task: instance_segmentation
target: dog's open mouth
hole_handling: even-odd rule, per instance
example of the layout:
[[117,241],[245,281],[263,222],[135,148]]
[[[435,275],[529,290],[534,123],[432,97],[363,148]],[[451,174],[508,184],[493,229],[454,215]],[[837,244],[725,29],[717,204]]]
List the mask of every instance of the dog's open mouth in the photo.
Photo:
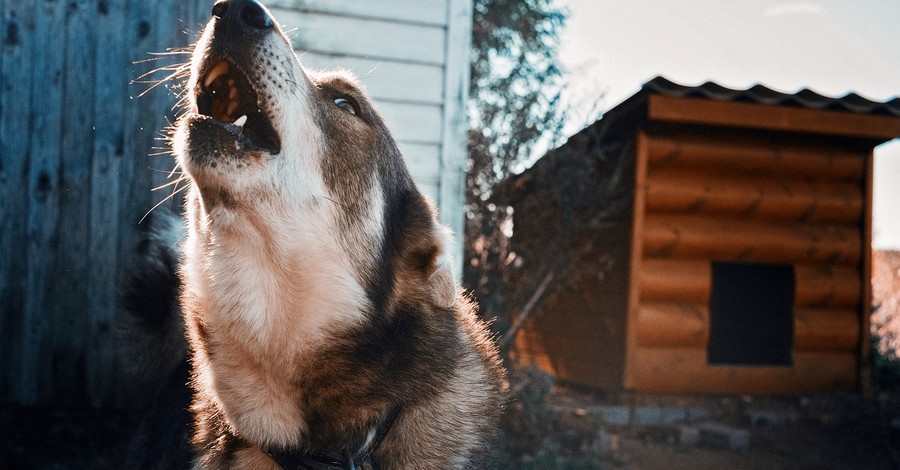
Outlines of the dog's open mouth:
[[211,63],[199,83],[197,101],[198,113],[212,118],[225,124],[238,138],[237,144],[241,150],[264,150],[274,155],[280,152],[280,139],[267,114],[259,105],[257,94],[246,75],[236,65],[224,60],[218,60]]

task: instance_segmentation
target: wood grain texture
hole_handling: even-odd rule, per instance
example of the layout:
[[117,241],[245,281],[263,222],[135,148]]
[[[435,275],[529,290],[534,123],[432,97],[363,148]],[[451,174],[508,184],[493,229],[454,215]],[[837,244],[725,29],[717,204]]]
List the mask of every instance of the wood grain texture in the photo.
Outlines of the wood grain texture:
[[420,104],[441,105],[443,101],[444,68],[436,65],[416,64],[393,60],[378,60],[312,52],[300,53],[300,58],[304,66],[320,69],[348,69],[355,73],[366,88],[368,93],[377,101],[393,101]]
[[52,401],[74,406],[85,401],[86,389],[80,385],[83,381],[88,319],[87,284],[88,276],[73,273],[88,273],[93,261],[86,256],[89,236],[96,231],[90,220],[90,204],[92,141],[96,122],[93,118],[95,89],[92,70],[97,46],[94,23],[96,7],[93,1],[79,0],[68,2],[65,14],[63,84],[60,113],[62,117],[59,159],[60,180],[58,205],[59,215],[58,226],[54,228],[55,241],[52,277],[54,284],[52,296],[55,300],[47,306],[44,313],[50,317],[52,336],[52,368],[54,372],[51,385]]
[[699,170],[704,173],[727,174],[742,176],[775,176],[779,178],[816,179],[832,182],[858,183],[864,175],[864,162],[861,155],[843,147],[806,139],[782,137],[778,138],[747,135],[721,134],[708,129],[700,131],[686,132],[681,134],[656,136],[649,143],[649,158],[651,169],[658,170],[673,168]]
[[624,370],[624,387],[631,389],[637,387],[635,379],[638,342],[637,335],[637,329],[638,315],[641,304],[641,291],[640,274],[643,269],[642,263],[644,250],[644,238],[646,219],[645,199],[646,195],[647,173],[651,153],[650,140],[645,132],[640,131],[636,134],[635,167],[634,184],[633,188],[634,194],[632,209],[632,220],[629,265],[629,282],[628,305],[626,314],[626,352]]
[[[868,162],[855,145],[794,134],[771,135],[751,132],[721,131],[706,127],[702,130],[665,130],[648,138],[648,170],[643,185],[636,186],[636,198],[644,200],[640,266],[637,308],[630,311],[636,344],[631,345],[626,386],[649,391],[693,391],[760,393],[855,387],[859,363],[852,363],[863,340],[863,307],[868,289],[864,258],[870,240],[866,220],[871,217],[871,199],[867,194]],[[795,270],[793,364],[789,371],[772,367],[729,367],[707,363],[706,350],[709,339],[709,303],[712,283],[711,263],[715,261],[792,264]],[[678,377],[659,372],[675,367],[682,370]],[[812,356],[831,363],[812,364]]]
[[262,3],[274,9],[296,9],[302,11],[310,11],[323,12],[342,16],[388,20],[397,22],[416,23],[437,26],[445,26],[447,22],[445,14],[448,0],[393,0],[389,1],[329,0],[267,0]]
[[[60,209],[60,147],[63,128],[61,112],[46,112],[46,110],[62,110],[65,78],[65,35],[59,33],[65,30],[65,4],[61,2],[45,2],[37,4],[34,14],[34,39],[31,61],[36,72],[32,79],[32,100],[27,109],[35,110],[31,123],[27,185],[28,198],[27,227],[27,241],[23,251],[27,259],[26,292],[23,307],[22,343],[24,351],[19,368],[18,399],[27,405],[40,403],[51,399],[53,376],[53,332],[56,326],[52,323],[54,308],[53,301],[58,292],[56,283],[59,279],[53,269]],[[20,32],[27,34],[24,27]]]
[[[708,304],[712,285],[711,260],[695,259],[682,260],[676,259],[651,259],[643,259],[643,268],[640,274],[641,301],[656,302],[661,301],[700,304]],[[856,309],[860,306],[863,293],[860,272],[854,267],[810,265],[798,264],[795,268],[796,281],[794,306],[798,308],[817,308],[826,307]]]
[[[95,127],[91,163],[90,211],[89,218],[93,230],[89,241],[88,252],[94,256],[92,265],[87,274],[87,310],[89,314],[86,338],[85,377],[89,403],[94,407],[113,402],[118,371],[113,333],[119,283],[118,268],[121,256],[117,244],[120,231],[119,218],[121,185],[120,170],[123,164],[124,114],[127,81],[123,79],[120,69],[126,61],[126,54],[123,48],[111,47],[97,47],[94,78],[95,100],[93,121],[106,123]],[[108,0],[106,13],[99,12],[96,27],[96,40],[99,45],[114,43],[125,35],[125,0]]]
[[861,114],[857,113],[759,104],[717,101],[697,98],[684,98],[655,95],[648,98],[648,115],[650,120],[704,125],[758,129],[864,138],[882,141],[900,137],[900,117]]
[[734,217],[723,217],[681,216],[669,214],[649,214],[646,220],[643,236],[643,253],[648,257],[694,258],[698,257],[723,261],[735,261],[781,263],[818,263],[853,266],[860,260],[861,233],[857,227],[840,225],[793,224],[789,225],[771,224]]
[[35,13],[34,2],[27,0],[11,0],[0,3],[1,24],[5,40],[0,48],[0,266],[0,377],[0,401],[9,402],[22,401],[24,385],[21,367],[27,357],[34,360],[24,336],[26,332],[24,304],[27,292],[28,264],[25,252],[27,245],[26,223],[29,203],[27,172],[31,150],[30,137],[32,129],[30,112],[34,69],[31,65],[35,36],[28,33],[27,25],[33,21]]
[[473,11],[472,1],[467,0],[448,0],[446,13],[447,19],[445,63],[445,77],[443,81],[443,104],[441,122],[440,194],[437,202],[442,222],[449,226],[454,233],[454,246],[448,250],[453,258],[458,279],[462,278],[462,269],[464,256],[463,247],[465,232],[465,176],[467,165],[467,138],[468,123],[466,111],[470,77],[469,58]]
[[661,349],[639,348],[635,352],[632,374],[632,387],[645,391],[667,393],[719,393],[764,394],[799,393],[823,390],[853,390],[856,385],[857,361],[855,354],[846,352],[798,352],[794,354],[792,366],[776,367],[764,367],[744,366],[736,367],[707,365],[706,349],[696,348]]
[[647,208],[652,211],[689,214],[706,214],[713,215],[736,214],[749,218],[783,222],[817,222],[855,224],[861,220],[863,211],[863,196],[859,183],[850,183],[813,181],[782,176],[769,176],[723,175],[701,170],[666,170],[651,173],[648,183]]
[[292,38],[294,47],[299,51],[311,51],[380,60],[384,59],[436,65],[445,65],[446,39],[444,27],[392,22],[387,20],[347,17],[317,12],[273,8],[272,12]]

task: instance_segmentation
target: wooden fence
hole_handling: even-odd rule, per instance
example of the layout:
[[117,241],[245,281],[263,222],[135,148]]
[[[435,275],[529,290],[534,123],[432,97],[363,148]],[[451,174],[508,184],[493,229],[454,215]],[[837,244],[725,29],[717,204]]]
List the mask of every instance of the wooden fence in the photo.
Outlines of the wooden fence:
[[150,85],[131,82],[152,69],[185,59],[169,55],[153,61],[150,53],[190,44],[208,17],[212,1],[156,0],[0,0],[0,249],[0,403],[108,406],[122,401],[123,380],[118,372],[113,326],[117,288],[134,247],[141,217],[166,195],[148,190],[163,181],[173,164],[170,157],[147,157],[165,144],[159,141],[162,129],[173,120],[175,96],[165,85],[139,97]]

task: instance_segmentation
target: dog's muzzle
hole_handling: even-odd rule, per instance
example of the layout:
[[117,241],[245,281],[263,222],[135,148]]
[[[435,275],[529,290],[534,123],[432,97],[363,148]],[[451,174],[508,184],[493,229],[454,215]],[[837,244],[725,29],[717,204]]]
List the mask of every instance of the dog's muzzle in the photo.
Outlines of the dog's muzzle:
[[258,60],[258,47],[276,28],[274,21],[265,8],[254,0],[221,0],[212,7],[212,35],[199,75],[195,92],[198,115],[212,118],[212,122],[199,121],[195,127],[208,129],[206,133],[213,136],[225,133],[236,139],[238,150],[264,150],[274,155],[280,152],[280,139],[272,124],[271,119],[260,100],[259,80],[252,79],[248,74],[254,73],[253,63]]

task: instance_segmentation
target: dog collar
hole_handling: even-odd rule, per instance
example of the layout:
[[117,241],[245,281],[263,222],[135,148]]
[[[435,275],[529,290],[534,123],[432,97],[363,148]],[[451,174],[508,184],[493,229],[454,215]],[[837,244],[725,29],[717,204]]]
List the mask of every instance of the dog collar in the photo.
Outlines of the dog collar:
[[382,442],[399,414],[400,406],[395,406],[389,413],[384,421],[380,423],[371,442],[367,441],[355,454],[348,450],[337,456],[327,455],[311,452],[304,452],[293,449],[279,450],[269,450],[268,454],[283,470],[356,470],[365,467],[375,470],[380,467],[372,460],[372,455]]

